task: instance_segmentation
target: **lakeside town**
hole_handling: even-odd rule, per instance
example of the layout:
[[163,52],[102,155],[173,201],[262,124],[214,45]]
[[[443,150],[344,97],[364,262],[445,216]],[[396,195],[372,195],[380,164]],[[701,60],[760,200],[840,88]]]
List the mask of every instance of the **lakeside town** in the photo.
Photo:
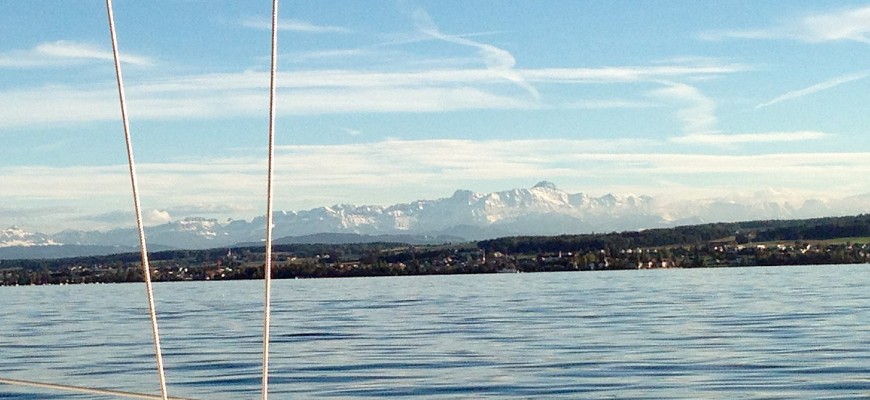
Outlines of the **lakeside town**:
[[[676,246],[584,249],[570,248],[539,252],[510,252],[502,249],[494,242],[433,246],[413,246],[383,243],[366,244],[278,246],[274,254],[273,275],[275,279],[413,275],[615,270],[673,268],[699,268],[870,263],[870,241],[854,242],[845,239],[828,241],[798,241],[790,243],[738,243],[738,237],[727,240],[711,241],[700,246]],[[96,283],[141,282],[143,277],[138,253],[56,260],[5,260],[0,263],[0,286]],[[264,250],[255,248],[232,248],[195,251],[176,251],[153,253],[151,263],[153,280],[158,282],[257,279],[263,276]]]

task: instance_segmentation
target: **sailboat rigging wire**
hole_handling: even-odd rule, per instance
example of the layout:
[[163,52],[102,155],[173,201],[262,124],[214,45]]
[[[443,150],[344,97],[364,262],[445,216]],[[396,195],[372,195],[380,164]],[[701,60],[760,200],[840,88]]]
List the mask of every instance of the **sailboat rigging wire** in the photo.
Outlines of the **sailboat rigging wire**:
[[272,0],[272,23],[270,81],[270,97],[268,143],[267,192],[266,218],[264,280],[264,320],[263,339],[262,400],[268,400],[269,357],[271,306],[271,288],[273,209],[273,172],[276,100],[277,45],[278,19],[278,0]]
[[[137,399],[192,400],[184,398],[170,398],[167,391],[151,277],[151,271],[147,251],[141,207],[138,192],[138,183],[134,160],[119,53],[115,28],[112,0],[106,0],[107,11],[119,97],[133,198],[141,255],[141,260],[146,288],[161,394],[154,395],[112,390],[4,378],[0,378],[0,383],[4,384],[70,391],[90,394],[107,395]],[[270,78],[270,96],[268,146],[266,225],[264,279],[265,284],[264,295],[263,372],[262,385],[262,400],[268,400],[269,355],[271,308],[272,227],[273,201],[274,139],[276,104],[277,49],[278,15],[278,0],[272,0],[272,28]]]
[[163,400],[168,399],[160,341],[151,277],[151,271],[148,258],[141,208],[138,193],[138,185],[127,112],[117,39],[115,28],[112,0],[106,0],[107,12],[113,52],[114,64],[118,89],[120,106],[126,145],[127,156],[138,232],[143,272],[147,295],[150,318],[161,394]]
[[131,392],[76,386],[56,384],[4,378],[0,378],[0,383],[9,385],[30,387],[55,390],[81,393],[97,395],[106,395],[124,398],[154,400],[195,400],[190,398],[166,397],[159,395],[146,394]]

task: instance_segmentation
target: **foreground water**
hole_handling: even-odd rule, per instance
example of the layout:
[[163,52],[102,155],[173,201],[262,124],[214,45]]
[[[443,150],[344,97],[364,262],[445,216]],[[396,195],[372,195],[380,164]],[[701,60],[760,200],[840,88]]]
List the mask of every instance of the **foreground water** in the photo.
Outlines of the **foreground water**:
[[[271,397],[351,399],[378,398],[746,398],[852,398],[870,395],[870,265],[849,266],[753,268],[303,280],[274,281]],[[143,284],[0,288],[0,377],[153,393],[158,392]],[[165,283],[155,285],[170,395],[207,399],[254,399],[259,395],[262,323],[262,281]],[[1,399],[62,399],[96,397],[0,385]]]

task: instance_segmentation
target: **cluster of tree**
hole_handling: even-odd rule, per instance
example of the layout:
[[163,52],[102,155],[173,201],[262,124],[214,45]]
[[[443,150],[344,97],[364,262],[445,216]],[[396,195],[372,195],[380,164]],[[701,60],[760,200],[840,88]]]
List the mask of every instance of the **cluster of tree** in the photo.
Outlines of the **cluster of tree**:
[[709,224],[634,231],[597,234],[565,235],[553,237],[532,236],[508,237],[478,242],[479,247],[486,250],[513,253],[541,253],[572,249],[584,252],[597,249],[621,249],[654,247],[702,245],[709,242],[733,237],[738,244],[757,242],[813,240],[825,240],[850,237],[870,237],[870,213],[857,216],[820,218],[804,220],[772,220]]
[[757,242],[780,241],[821,240],[849,237],[870,237],[870,213],[857,216],[826,218],[798,221],[783,221],[773,226],[755,229],[753,240]]
[[496,251],[506,253],[548,253],[572,249],[583,252],[601,249],[621,249],[628,248],[669,246],[679,244],[689,244],[704,243],[734,234],[734,227],[729,224],[710,224],[706,225],[656,229],[643,231],[617,232],[598,234],[566,235],[551,237],[531,236],[508,237],[482,241],[478,243],[479,248],[489,251]]

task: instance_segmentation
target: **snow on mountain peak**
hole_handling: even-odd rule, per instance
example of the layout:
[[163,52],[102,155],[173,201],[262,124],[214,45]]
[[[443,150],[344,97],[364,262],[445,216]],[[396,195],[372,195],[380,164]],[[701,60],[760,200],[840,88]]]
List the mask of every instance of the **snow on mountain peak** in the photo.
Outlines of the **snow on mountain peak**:
[[[825,216],[851,205],[848,209],[863,212],[870,203],[870,195],[835,201],[806,200],[796,207],[786,203],[778,203],[776,196],[741,198],[661,202],[649,196],[607,194],[596,198],[582,193],[566,193],[551,182],[542,181],[530,188],[521,188],[489,193],[476,193],[469,190],[457,190],[451,197],[434,200],[421,200],[384,206],[376,205],[358,206],[342,204],[297,211],[275,211],[273,221],[276,237],[309,235],[323,233],[350,233],[374,235],[394,234],[451,235],[471,240],[514,235],[547,235],[645,229],[691,223],[695,221],[720,221]],[[259,242],[263,238],[265,215],[249,220],[230,220],[226,222],[205,218],[189,218],[147,227],[149,243],[185,249],[221,247],[246,242]],[[60,243],[84,245],[135,246],[138,241],[134,229],[117,229],[106,232],[67,231],[51,236],[29,232],[14,226],[0,231],[0,247],[56,245]]]
[[23,247],[59,245],[55,242],[48,236],[40,233],[34,233],[28,232],[17,226],[12,226],[0,232],[0,247]]
[[24,230],[19,227],[15,225],[8,227],[4,230],[0,234],[5,235],[23,235],[27,233]]

